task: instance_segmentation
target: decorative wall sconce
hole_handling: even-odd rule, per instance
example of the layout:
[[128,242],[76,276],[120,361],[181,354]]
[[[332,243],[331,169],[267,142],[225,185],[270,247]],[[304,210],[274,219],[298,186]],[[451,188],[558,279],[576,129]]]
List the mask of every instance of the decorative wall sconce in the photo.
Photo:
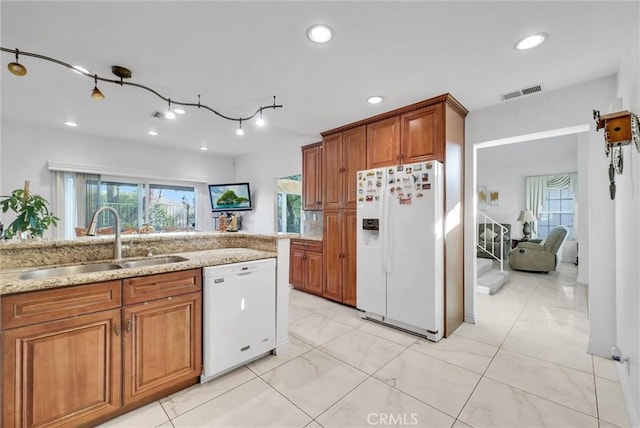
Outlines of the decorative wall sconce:
[[608,171],[610,186],[610,198],[614,201],[616,192],[615,175],[621,175],[623,171],[623,154],[622,147],[633,142],[639,153],[640,151],[640,122],[637,115],[628,111],[622,111],[603,115],[597,110],[593,110],[593,116],[596,123],[596,132],[604,127],[605,145],[605,156],[610,157],[610,163]]
[[166,97],[150,87],[137,83],[126,81],[123,79],[129,79],[133,76],[131,70],[117,65],[112,66],[112,72],[118,79],[111,79],[102,77],[54,58],[35,53],[25,52],[18,49],[11,49],[0,47],[0,51],[15,54],[15,61],[8,64],[8,70],[13,74],[20,77],[27,75],[27,68],[19,62],[19,56],[35,58],[55,63],[94,80],[94,88],[91,94],[91,98],[98,100],[103,100],[105,96],[98,87],[98,81],[112,83],[121,86],[130,86],[139,88],[148,91],[169,104],[169,109],[168,113],[172,114],[171,105],[175,105],[202,108],[207,110],[224,119],[231,121],[238,122],[239,126],[236,132],[240,135],[244,135],[242,128],[242,122],[247,121],[259,115],[259,126],[265,125],[262,116],[263,110],[281,108],[284,106],[276,104],[276,96],[273,97],[273,104],[259,107],[254,113],[248,116],[235,118],[225,115],[206,105],[201,103],[199,94],[197,103],[179,101]]

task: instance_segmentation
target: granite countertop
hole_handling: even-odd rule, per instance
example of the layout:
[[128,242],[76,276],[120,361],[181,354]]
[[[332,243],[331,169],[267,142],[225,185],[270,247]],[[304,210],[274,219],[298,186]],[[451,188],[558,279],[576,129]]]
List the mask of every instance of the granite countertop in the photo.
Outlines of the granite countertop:
[[324,237],[320,236],[299,236],[295,238],[292,239],[308,240],[311,241],[322,241]]
[[[41,279],[22,280],[17,277],[21,273],[44,268],[57,267],[66,265],[50,266],[40,266],[36,268],[17,268],[0,270],[0,295],[39,290],[65,286],[98,282],[161,273],[211,266],[277,257],[277,253],[274,252],[243,248],[225,248],[200,251],[165,254],[160,255],[163,257],[173,255],[181,256],[188,259],[187,261],[141,267],[104,271]],[[138,257],[127,260],[145,259],[143,257]],[[91,264],[96,262],[84,263]]]

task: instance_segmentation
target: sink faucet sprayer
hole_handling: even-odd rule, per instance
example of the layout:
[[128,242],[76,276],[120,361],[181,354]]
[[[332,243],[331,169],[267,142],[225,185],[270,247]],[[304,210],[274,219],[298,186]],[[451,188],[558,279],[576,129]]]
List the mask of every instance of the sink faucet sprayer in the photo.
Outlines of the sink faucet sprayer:
[[86,236],[95,236],[97,231],[97,223],[98,217],[101,212],[106,210],[110,212],[114,215],[115,219],[115,238],[113,255],[114,261],[122,261],[122,250],[120,230],[121,226],[121,222],[120,217],[118,213],[113,207],[104,206],[97,209],[93,214],[86,232]]

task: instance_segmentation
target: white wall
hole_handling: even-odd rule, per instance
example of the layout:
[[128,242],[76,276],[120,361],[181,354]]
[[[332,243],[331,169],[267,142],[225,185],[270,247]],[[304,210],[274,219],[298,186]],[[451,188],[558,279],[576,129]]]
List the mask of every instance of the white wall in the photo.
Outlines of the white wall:
[[[616,344],[619,348],[623,357],[628,357],[630,361],[626,365],[618,364],[618,371],[629,411],[631,426],[640,426],[640,318],[639,314],[640,302],[640,243],[640,227],[638,223],[640,218],[640,152],[630,145],[623,149],[624,163],[623,175],[616,177],[617,191],[615,202],[615,277],[616,303]],[[617,94],[622,100],[621,108],[640,114],[640,32],[637,27],[626,45],[627,55],[619,70]]]
[[293,142],[287,150],[273,151],[267,150],[242,156],[236,159],[235,177],[236,181],[246,181],[250,183],[254,207],[253,211],[243,214],[243,230],[259,233],[275,233],[275,217],[277,182],[278,177],[301,174],[302,170],[302,164],[301,145],[309,143],[305,141],[299,142]]
[[[228,182],[234,179],[234,166],[231,158],[165,148],[128,141],[120,141],[82,134],[74,129],[69,131],[45,128],[11,122],[3,120],[0,138],[0,149],[2,153],[0,160],[0,194],[7,195],[14,189],[23,187],[25,179],[30,181],[30,190],[44,197],[53,204],[55,199],[54,190],[54,173],[48,170],[48,161],[62,161],[76,164],[98,166],[120,171],[124,174],[142,171],[156,178],[169,181],[178,180],[198,181],[197,189],[197,219],[198,227],[203,230],[212,230],[209,199],[206,182]],[[1,217],[5,225],[14,219],[7,213]]]
[[[592,108],[606,108],[616,95],[616,76],[606,78],[554,91],[545,92],[469,113],[466,123],[467,177],[474,177],[473,164],[473,145],[482,142],[581,125],[592,125]],[[579,169],[588,176],[588,208],[585,213],[588,217],[587,240],[598,245],[580,246],[580,252],[588,251],[589,298],[591,330],[589,352],[606,355],[615,341],[615,314],[616,310],[615,293],[611,284],[615,277],[614,260],[614,229],[612,219],[614,215],[613,204],[608,198],[607,161],[603,154],[603,132],[596,133],[593,125],[584,142],[588,147],[587,165],[579,165]],[[475,264],[467,264],[465,275],[465,313],[474,308],[474,294]],[[473,210],[467,210],[465,219],[467,236],[474,236],[474,225]],[[471,178],[466,184],[467,206],[472,208],[475,184]],[[466,258],[473,260],[473,240],[466,239]]]

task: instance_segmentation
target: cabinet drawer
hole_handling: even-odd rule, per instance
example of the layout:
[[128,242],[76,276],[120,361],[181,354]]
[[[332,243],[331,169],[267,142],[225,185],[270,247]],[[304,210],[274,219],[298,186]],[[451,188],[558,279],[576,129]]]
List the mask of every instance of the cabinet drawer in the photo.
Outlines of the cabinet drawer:
[[202,279],[201,269],[193,269],[191,270],[165,273],[127,279],[123,280],[123,285],[124,303],[125,305],[153,300],[192,292],[201,291]]
[[24,326],[47,321],[51,321],[113,308],[119,308],[122,304],[122,293],[121,280],[97,283],[88,285],[71,286],[62,288],[9,295],[1,299],[2,323],[1,329],[6,329]]
[[307,251],[322,252],[323,246],[322,241],[311,240],[301,239],[291,239],[291,248],[303,249]]

